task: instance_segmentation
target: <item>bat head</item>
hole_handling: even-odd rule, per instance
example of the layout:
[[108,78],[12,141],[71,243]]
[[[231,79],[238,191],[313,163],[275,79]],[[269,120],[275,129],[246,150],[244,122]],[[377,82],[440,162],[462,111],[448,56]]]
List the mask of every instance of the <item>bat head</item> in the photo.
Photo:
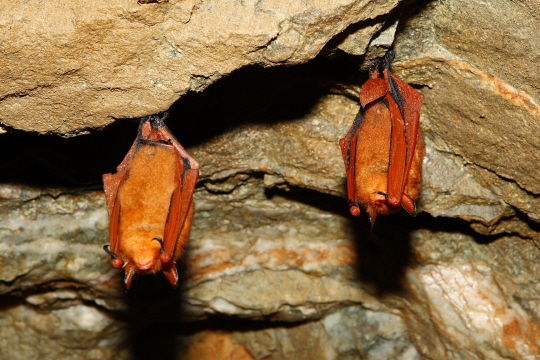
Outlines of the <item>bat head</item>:
[[153,236],[146,231],[141,231],[136,234],[136,239],[131,239],[132,246],[123,250],[123,265],[125,272],[125,279],[126,289],[129,289],[135,273],[154,273],[162,270],[162,264],[160,260],[160,254],[161,244],[157,241],[152,241]]
[[[155,272],[161,270],[161,262],[159,261],[160,257],[161,244],[157,241],[153,241],[154,236],[148,231],[139,230],[131,236],[136,237],[129,240],[130,246],[122,249],[124,264],[132,264],[137,270],[137,272]],[[128,265],[124,265],[125,268]]]
[[374,226],[377,214],[381,214],[385,215],[395,213],[401,210],[401,205],[396,206],[389,203],[387,194],[382,192],[373,192],[370,197],[370,199],[366,207],[366,210],[370,218],[372,228]]

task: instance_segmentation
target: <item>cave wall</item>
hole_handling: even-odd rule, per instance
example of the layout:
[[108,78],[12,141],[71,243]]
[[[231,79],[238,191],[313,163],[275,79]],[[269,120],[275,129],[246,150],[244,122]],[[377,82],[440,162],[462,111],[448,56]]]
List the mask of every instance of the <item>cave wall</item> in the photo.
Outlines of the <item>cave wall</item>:
[[[539,283],[540,159],[537,65],[540,8],[532,0],[475,2],[456,0],[391,2],[343,1],[278,2],[220,1],[98,2],[90,5],[74,2],[10,4],[9,11],[0,15],[3,31],[0,77],[0,147],[5,155],[0,167],[0,359],[56,358],[77,359],[139,358],[185,359],[533,359],[540,356],[540,290]],[[170,109],[169,127],[200,165],[200,180],[194,196],[196,211],[188,248],[181,260],[181,286],[173,290],[162,275],[137,277],[130,292],[123,290],[123,272],[112,268],[102,246],[108,242],[107,216],[100,174],[114,172],[135,138],[137,123],[131,118]],[[372,232],[366,214],[351,218],[345,198],[345,174],[338,142],[346,133],[358,109],[359,67],[369,66],[390,47],[398,54],[391,70],[426,96],[420,120],[427,146],[418,217],[401,213],[379,218]],[[57,18],[54,28],[48,18]]]

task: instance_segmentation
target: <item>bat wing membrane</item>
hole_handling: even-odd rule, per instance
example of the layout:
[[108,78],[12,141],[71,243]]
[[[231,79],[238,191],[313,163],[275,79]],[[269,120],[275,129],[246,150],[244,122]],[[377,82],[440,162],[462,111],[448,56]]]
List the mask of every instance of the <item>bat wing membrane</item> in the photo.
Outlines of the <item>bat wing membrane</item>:
[[402,113],[405,125],[405,135],[407,142],[407,158],[405,172],[404,184],[407,184],[407,180],[410,170],[415,151],[418,133],[420,113],[421,106],[424,99],[424,95],[415,90],[409,85],[385,69],[384,72],[384,76],[390,90],[393,93]]
[[361,107],[351,128],[345,137],[339,141],[344,161],[346,166],[347,178],[347,192],[351,208],[351,212],[359,213],[359,209],[356,197],[356,187],[355,164],[358,134],[362,125],[363,117],[363,111]]
[[386,84],[385,80],[378,78],[373,78],[368,80],[362,85],[360,93],[360,104],[364,107],[372,102],[381,98],[385,96],[388,90],[387,84]]
[[392,205],[398,206],[401,202],[404,189],[406,175],[405,174],[408,149],[405,134],[405,123],[401,116],[401,114],[398,106],[391,96],[385,96],[389,106],[391,123],[392,123],[391,132],[391,145],[390,150],[387,187],[388,202]]
[[[117,256],[118,254],[118,232],[120,219],[121,207],[118,201],[118,192],[121,185],[124,182],[128,175],[131,164],[136,153],[138,140],[135,141],[120,165],[117,168],[117,173],[113,174],[104,174],[102,178],[103,180],[108,214],[109,224],[110,246],[110,251]],[[122,266],[122,260],[118,258],[113,258],[112,263],[113,267],[118,268]]]

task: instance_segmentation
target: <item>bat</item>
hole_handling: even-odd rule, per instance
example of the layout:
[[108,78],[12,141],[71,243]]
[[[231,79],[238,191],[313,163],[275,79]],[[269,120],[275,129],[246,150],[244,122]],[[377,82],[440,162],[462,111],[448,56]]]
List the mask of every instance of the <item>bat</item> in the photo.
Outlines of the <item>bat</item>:
[[[389,65],[396,55],[390,50],[382,60],[369,69],[369,78],[362,86],[360,92],[360,109],[349,131],[344,138],[339,141],[347,173],[347,190],[350,212],[353,216],[359,216],[361,206],[368,212],[372,228],[375,222],[377,214],[392,214],[404,208],[411,215],[416,216],[416,203],[421,189],[422,175],[421,171],[425,148],[422,134],[419,128],[420,111],[424,96],[390,72]],[[382,68],[382,78],[378,69]]]
[[125,268],[125,288],[129,289],[135,273],[156,273],[162,269],[172,286],[177,286],[178,276],[176,268],[176,261],[182,253],[188,241],[194,210],[192,198],[199,174],[199,165],[184,149],[163,122],[169,115],[165,113],[161,115],[155,115],[142,118],[139,125],[137,138],[114,174],[104,174],[103,179],[109,222],[110,245],[105,245],[104,249],[111,257],[111,263],[114,268]]

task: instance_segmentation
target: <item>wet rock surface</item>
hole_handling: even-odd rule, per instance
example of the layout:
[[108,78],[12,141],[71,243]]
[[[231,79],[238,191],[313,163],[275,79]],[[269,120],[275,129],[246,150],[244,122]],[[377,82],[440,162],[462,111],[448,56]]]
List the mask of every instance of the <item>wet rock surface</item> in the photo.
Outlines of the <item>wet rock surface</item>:
[[[53,110],[71,120],[62,125],[30,113],[50,114],[50,105],[40,106],[42,92],[60,88],[74,79],[58,74],[58,86],[40,88],[28,96],[9,96],[0,103],[1,122],[11,131],[0,135],[0,152],[8,155],[0,165],[0,359],[54,358],[79,359],[198,359],[534,359],[540,357],[540,255],[539,120],[533,58],[540,52],[534,30],[539,9],[532,3],[490,1],[488,6],[468,1],[410,1],[391,15],[374,2],[354,3],[357,9],[373,9],[371,21],[358,11],[334,29],[321,30],[331,22],[313,25],[310,19],[331,19],[323,15],[350,5],[332,3],[305,21],[301,32],[294,26],[281,29],[272,41],[250,52],[256,30],[240,38],[226,34],[216,41],[210,34],[194,35],[189,54],[197,54],[201,62],[179,72],[168,96],[153,89],[137,88],[144,97],[131,113],[107,96],[89,113],[72,101],[77,117],[64,108]],[[122,271],[112,268],[102,246],[108,242],[108,223],[100,175],[114,171],[135,138],[137,123],[126,119],[103,131],[68,139],[17,132],[10,128],[67,134],[111,123],[111,117],[129,117],[164,109],[189,89],[205,91],[183,95],[172,107],[168,127],[201,165],[201,178],[195,193],[196,210],[189,246],[181,261],[181,287],[172,289],[162,274],[136,277],[131,291],[124,292]],[[392,70],[426,96],[420,122],[426,138],[423,187],[416,219],[402,213],[378,218],[372,232],[366,216],[350,217],[345,197],[345,173],[338,144],[358,110],[359,64],[366,64],[392,43],[397,56]],[[214,11],[211,3],[192,4],[167,2],[137,4],[139,11],[154,9],[154,26],[141,32],[145,37],[162,26],[192,26],[202,10]],[[185,25],[175,25],[167,11],[188,5],[194,9]],[[303,63],[319,54],[325,55],[295,67],[235,69],[251,64]],[[214,65],[205,57],[226,39],[237,46],[233,55],[223,46]],[[153,60],[155,72],[179,71],[177,62]],[[134,73],[131,78],[141,82],[153,75]],[[244,11],[251,4],[219,5]],[[17,113],[11,112],[16,101],[22,102]],[[204,21],[223,24],[209,15]],[[208,48],[200,45],[202,39],[209,39]],[[186,76],[201,68],[200,76]],[[243,32],[249,21],[234,30]],[[500,21],[509,17],[521,22]],[[151,21],[145,17],[130,22]]]

